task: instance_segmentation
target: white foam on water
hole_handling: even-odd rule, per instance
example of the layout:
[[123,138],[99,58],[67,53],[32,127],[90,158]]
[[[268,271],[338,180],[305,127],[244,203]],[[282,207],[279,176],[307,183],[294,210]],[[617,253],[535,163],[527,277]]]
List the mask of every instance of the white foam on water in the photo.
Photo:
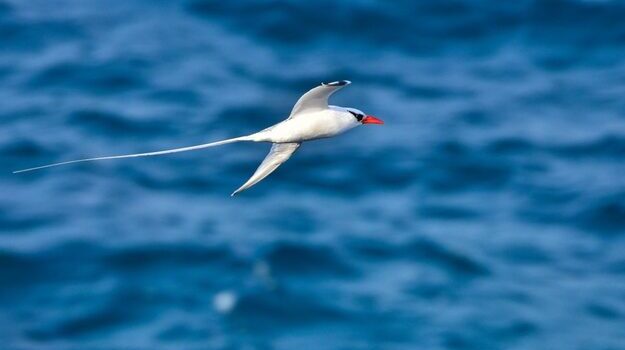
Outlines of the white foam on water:
[[222,291],[216,294],[213,299],[213,306],[217,312],[224,314],[230,313],[236,305],[238,298],[234,292],[225,290],[227,291]]

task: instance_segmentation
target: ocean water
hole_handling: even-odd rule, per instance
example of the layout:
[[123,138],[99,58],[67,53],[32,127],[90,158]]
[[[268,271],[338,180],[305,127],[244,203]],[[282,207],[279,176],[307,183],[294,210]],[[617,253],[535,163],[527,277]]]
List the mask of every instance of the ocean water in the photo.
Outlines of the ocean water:
[[[478,1],[330,1],[0,0],[0,349],[625,349],[625,1],[566,0]],[[11,170],[84,157],[149,151],[197,144],[250,133],[284,119],[300,94],[324,81],[350,79],[354,83],[332,97],[332,104],[355,107],[386,120],[385,126],[359,128],[338,138],[307,143],[273,175],[236,198],[228,196],[252,174],[270,145],[244,143],[167,156],[79,164],[16,175]]]

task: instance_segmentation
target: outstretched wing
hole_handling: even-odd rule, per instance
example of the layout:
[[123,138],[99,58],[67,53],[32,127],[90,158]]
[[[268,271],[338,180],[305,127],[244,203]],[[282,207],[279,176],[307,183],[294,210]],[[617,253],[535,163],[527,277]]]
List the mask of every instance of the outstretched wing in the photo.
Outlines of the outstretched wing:
[[336,91],[352,83],[347,80],[342,80],[329,83],[323,83],[319,86],[312,89],[299,98],[292,110],[289,119],[296,117],[303,112],[309,112],[327,109],[328,107],[328,98]]
[[262,180],[275,170],[283,163],[288,160],[299,147],[301,143],[274,143],[269,153],[248,181],[230,195],[232,196],[254,185]]

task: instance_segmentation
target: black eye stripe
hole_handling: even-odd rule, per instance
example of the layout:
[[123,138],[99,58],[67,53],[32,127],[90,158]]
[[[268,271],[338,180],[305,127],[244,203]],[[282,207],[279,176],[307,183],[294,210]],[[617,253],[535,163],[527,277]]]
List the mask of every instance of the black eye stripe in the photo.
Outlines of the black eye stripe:
[[359,121],[361,121],[362,120],[364,116],[361,114],[356,113],[351,111],[348,111]]

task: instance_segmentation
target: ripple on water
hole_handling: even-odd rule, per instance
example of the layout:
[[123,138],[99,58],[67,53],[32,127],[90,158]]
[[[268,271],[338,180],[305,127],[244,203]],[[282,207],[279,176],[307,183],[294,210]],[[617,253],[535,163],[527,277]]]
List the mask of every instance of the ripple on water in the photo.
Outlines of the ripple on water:
[[94,137],[102,137],[107,139],[113,136],[117,137],[130,136],[135,137],[144,135],[149,136],[162,134],[166,134],[171,131],[166,121],[145,121],[133,120],[132,118],[109,111],[93,109],[79,109],[70,114],[68,120],[68,124],[75,125]]
[[224,268],[241,268],[246,266],[238,260],[228,248],[223,246],[215,247],[206,247],[195,244],[176,243],[169,243],[167,244],[146,244],[134,247],[120,249],[112,252],[106,257],[107,263],[114,269],[123,271],[136,270],[149,270],[162,265],[170,267],[175,266],[197,266],[218,264]]
[[451,192],[478,189],[492,190],[501,188],[509,182],[514,173],[514,166],[507,159],[494,159],[478,153],[467,146],[458,142],[445,142],[433,148],[426,161],[429,165],[423,179],[431,189],[446,192]]
[[460,206],[448,205],[427,205],[419,207],[418,211],[419,215],[425,218],[445,220],[468,220],[480,218],[480,214],[472,209]]
[[345,258],[338,254],[335,250],[328,246],[324,246],[291,242],[280,242],[270,247],[264,258],[272,267],[272,269],[276,274],[289,275],[301,278],[310,278],[314,276],[337,277],[352,277],[358,275],[358,270],[345,261]]
[[616,234],[625,234],[625,193],[619,193],[617,194],[611,194],[604,196],[586,202],[582,208],[572,218],[580,229],[598,232]]
[[44,90],[48,90],[55,88],[62,90],[79,90],[84,93],[103,94],[120,93],[136,89],[145,85],[141,66],[135,62],[114,62],[98,64],[92,64],[72,62],[61,63],[45,68],[33,76],[30,82],[30,88]]
[[620,159],[625,152],[625,137],[621,135],[605,135],[593,140],[562,145],[557,145],[549,147],[552,152],[560,156],[575,159],[591,159],[595,160],[602,159],[606,160],[613,159]]
[[457,277],[462,277],[471,278],[489,275],[490,271],[483,263],[467,254],[456,251],[439,243],[423,238],[410,241],[404,248],[404,254],[408,257],[415,260],[439,267],[446,273],[450,273]]
[[232,316],[237,324],[262,328],[263,329],[271,329],[277,325],[301,326],[313,324],[326,324],[329,322],[336,322],[345,320],[349,316],[339,307],[334,305],[330,302],[320,298],[309,298],[302,294],[286,289],[279,289],[273,292],[257,293],[252,293],[241,296],[233,313]]

